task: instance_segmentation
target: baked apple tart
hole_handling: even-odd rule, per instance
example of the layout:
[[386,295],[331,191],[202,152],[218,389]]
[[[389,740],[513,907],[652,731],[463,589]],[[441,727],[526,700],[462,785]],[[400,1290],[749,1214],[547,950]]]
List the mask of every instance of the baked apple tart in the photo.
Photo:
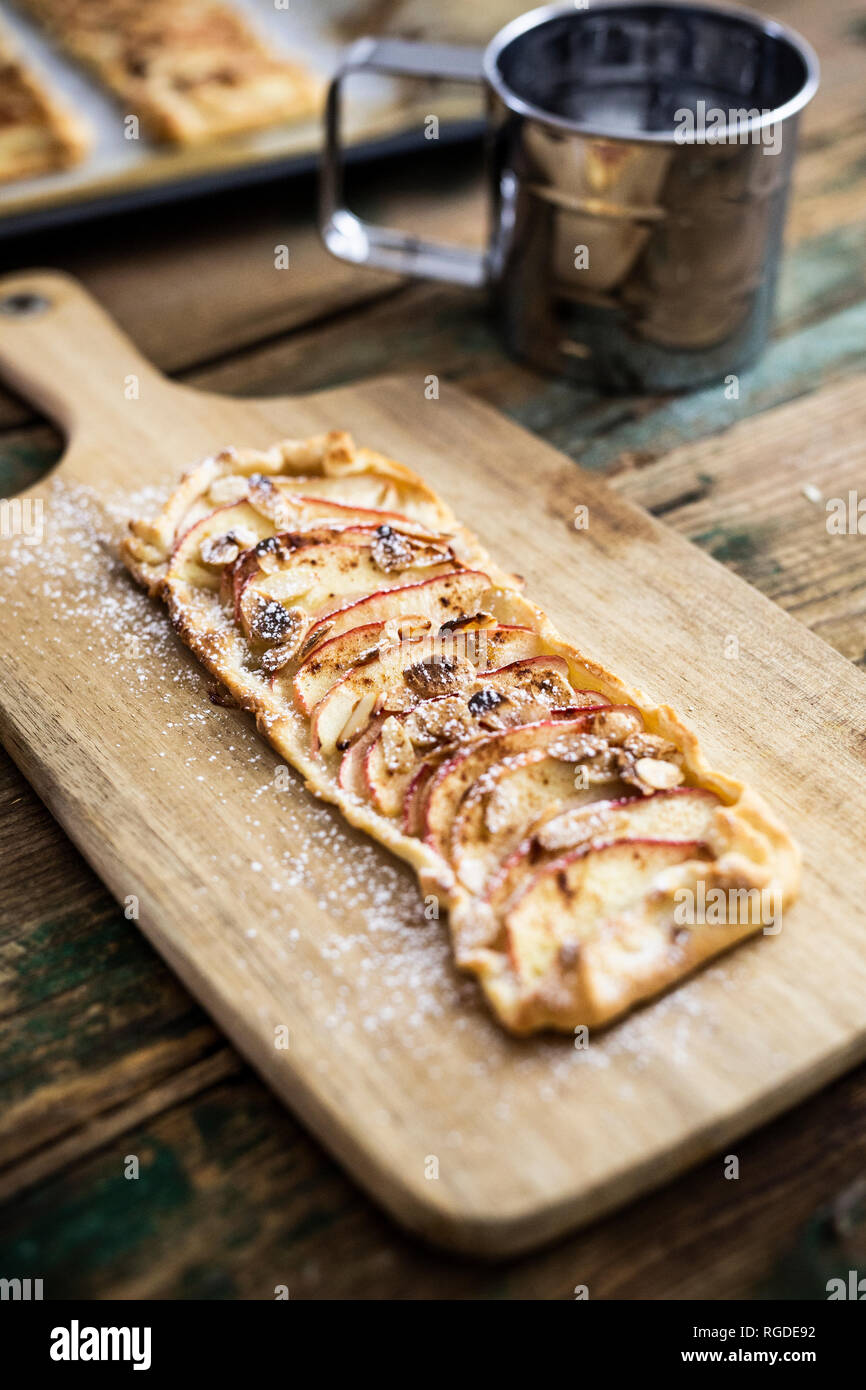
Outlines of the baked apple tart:
[[304,63],[272,52],[248,23],[245,15],[219,0],[18,0],[18,4],[38,21],[63,51],[90,69],[123,105],[123,110],[139,116],[153,138],[180,146],[191,146],[272,125],[310,119],[321,107],[321,85]]
[[87,152],[90,142],[89,133],[83,123],[54,98],[42,81],[24,60],[4,29],[0,29],[0,183],[45,174],[69,167],[79,162]]
[[667,706],[656,707],[571,646],[421,478],[402,466],[335,432],[258,451],[228,448],[188,472],[155,520],[132,520],[122,555],[137,581],[165,601],[178,634],[247,711],[280,754],[305,776],[307,787],[415,868],[423,892],[447,909],[456,963],[477,977],[498,1020],[515,1034],[606,1024],[741,939],[777,923],[798,885],[799,855],[794,843],[753,790],[707,767],[693,735]]

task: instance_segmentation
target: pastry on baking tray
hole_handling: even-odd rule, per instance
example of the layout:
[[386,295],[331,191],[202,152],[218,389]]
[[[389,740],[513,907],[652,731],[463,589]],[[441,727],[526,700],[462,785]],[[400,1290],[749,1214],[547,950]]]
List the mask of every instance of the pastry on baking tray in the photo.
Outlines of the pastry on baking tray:
[[182,145],[192,145],[226,135],[308,117],[319,108],[320,84],[303,64],[272,54],[239,12],[216,0],[17,0],[42,23],[61,48],[93,70],[155,138]]
[[35,75],[24,63],[4,33],[0,31],[0,183],[65,168],[78,162],[86,152],[89,142],[83,126],[56,102]]
[[417,475],[337,431],[304,441],[285,441],[264,452],[230,448],[188,472],[155,521],[133,521],[122,551],[136,579],[166,602],[177,633],[248,711],[280,754],[306,777],[307,787],[416,868],[422,890],[447,908],[456,962],[477,976],[498,1019],[514,1033],[605,1024],[765,924],[774,924],[798,887],[799,857],[796,847],[753,790],[708,768],[694,737],[667,706],[656,707],[572,647]]

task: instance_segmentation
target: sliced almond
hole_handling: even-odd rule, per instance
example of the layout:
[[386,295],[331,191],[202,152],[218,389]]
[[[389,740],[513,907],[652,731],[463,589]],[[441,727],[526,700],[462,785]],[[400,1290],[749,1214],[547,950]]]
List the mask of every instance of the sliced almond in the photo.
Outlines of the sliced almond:
[[475,669],[471,662],[462,656],[436,653],[424,660],[410,665],[404,670],[404,680],[409,689],[422,700],[453,692],[474,682],[476,674]]
[[423,634],[430,629],[430,620],[422,615],[412,614],[408,615],[397,615],[388,619],[385,623],[383,631],[383,636],[387,642],[395,644]]
[[658,759],[665,758],[676,751],[676,746],[662,737],[641,730],[629,734],[623,742],[623,748],[636,759]]
[[392,684],[381,693],[378,699],[378,710],[387,714],[407,712],[416,704],[416,696],[403,684]]
[[205,564],[214,565],[225,565],[234,562],[242,551],[255,542],[256,538],[254,533],[241,526],[222,535],[204,538],[200,547],[200,557]]
[[448,558],[450,551],[447,543],[423,533],[412,533],[410,526],[399,530],[387,524],[378,527],[371,543],[371,555],[378,568],[387,573],[403,571],[412,568],[422,568],[439,563]]
[[459,741],[472,736],[475,732],[472,718],[464,700],[457,696],[448,696],[429,700],[416,706],[406,721],[406,729],[414,745],[421,748],[429,748],[441,743]]
[[595,715],[593,721],[593,731],[596,735],[617,743],[622,742],[630,735],[637,733],[642,727],[641,717],[637,711],[618,709],[603,710]]
[[296,637],[278,645],[270,648],[263,653],[261,660],[263,668],[270,674],[274,674],[283,669],[296,655],[300,633]]
[[260,597],[259,602],[250,615],[249,626],[251,635],[263,642],[275,645],[291,641],[293,637],[299,639],[305,623],[305,617],[301,610],[296,608],[288,609],[280,602]]
[[255,547],[255,562],[259,571],[263,573],[273,573],[279,571],[286,557],[286,552],[283,546],[275,535],[264,539]]
[[663,790],[672,788],[681,784],[684,779],[683,771],[673,763],[658,759],[643,757],[636,762],[634,770],[641,782],[655,790]]

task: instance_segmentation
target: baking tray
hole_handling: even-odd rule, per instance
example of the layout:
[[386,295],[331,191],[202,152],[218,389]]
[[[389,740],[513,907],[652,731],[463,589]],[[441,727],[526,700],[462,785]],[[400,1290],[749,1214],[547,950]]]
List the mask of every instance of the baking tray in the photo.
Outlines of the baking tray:
[[[277,127],[191,149],[166,148],[145,137],[129,141],[123,136],[123,108],[88,72],[63,56],[24,15],[0,0],[0,16],[29,64],[66,106],[82,115],[92,130],[92,148],[84,161],[70,169],[0,185],[0,237],[58,226],[105,212],[123,211],[311,171],[317,166],[322,137],[319,118]],[[433,109],[440,120],[440,143],[477,137],[483,126],[481,93],[470,88],[363,76],[349,83],[344,106],[344,128],[349,160],[372,159],[425,146],[424,117]],[[271,43],[274,50],[299,57],[326,83],[353,32],[352,9],[342,0],[290,0],[289,9],[277,9],[272,0],[230,0]]]

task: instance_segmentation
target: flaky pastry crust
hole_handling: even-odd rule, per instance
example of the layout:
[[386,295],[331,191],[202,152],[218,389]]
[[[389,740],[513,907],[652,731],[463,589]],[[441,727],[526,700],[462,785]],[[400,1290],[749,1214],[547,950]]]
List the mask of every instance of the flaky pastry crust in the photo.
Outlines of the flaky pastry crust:
[[[566,642],[541,609],[520,594],[520,580],[500,569],[440,498],[412,471],[336,431],[307,440],[284,441],[265,451],[228,448],[189,471],[155,519],[132,521],[122,558],[140,584],[167,603],[173,624],[184,642],[255,718],[261,731],[286,761],[304,775],[308,789],[415,868],[423,894],[434,895],[447,910],[456,963],[477,977],[498,1020],[515,1034],[603,1025],[675,983],[706,960],[777,919],[796,893],[800,871],[798,848],[755,790],[708,767],[693,734],[670,707],[656,705]],[[402,519],[415,544],[448,543],[451,570],[485,576],[499,613],[506,614],[503,641],[521,633],[538,660],[553,672],[567,671],[569,701],[500,733],[473,733],[476,742],[439,749],[422,792],[426,834],[412,819],[385,813],[342,772],[348,757],[374,725],[349,735],[327,756],[320,741],[325,697],[309,716],[288,684],[250,659],[252,637],[238,617],[239,578],[259,577],[260,553],[281,572],[266,512],[249,505],[261,497],[295,509],[288,565],[302,550],[333,539],[333,520],[315,509],[346,506]],[[583,753],[553,753],[555,773],[562,757],[590,759],[586,766],[616,765],[598,773],[627,797],[591,804],[602,819],[593,838],[565,842],[562,858],[539,818],[503,844],[517,865],[510,895],[499,900],[492,885],[502,882],[501,866],[478,887],[453,851],[435,837],[434,789],[467,748],[518,750],[518,755],[494,760],[468,790],[484,798],[487,785],[546,756],[560,729],[577,736]],[[684,797],[672,809],[689,807],[701,832],[669,839],[611,830],[653,797]],[[709,890],[760,897],[740,921],[694,920],[682,926],[674,911],[675,894],[692,891],[703,900]],[[477,676],[481,710],[503,700],[487,683],[502,675],[486,666]],[[255,522],[253,533],[219,535],[221,510],[229,520],[247,516]],[[615,726],[611,709],[628,731],[641,725],[631,744],[598,737]],[[496,846],[497,824],[489,814],[480,834]],[[344,562],[370,564],[361,545]],[[632,900],[626,893],[632,881],[646,886]],[[531,659],[501,669],[529,671]],[[609,909],[604,891],[623,901]]]

